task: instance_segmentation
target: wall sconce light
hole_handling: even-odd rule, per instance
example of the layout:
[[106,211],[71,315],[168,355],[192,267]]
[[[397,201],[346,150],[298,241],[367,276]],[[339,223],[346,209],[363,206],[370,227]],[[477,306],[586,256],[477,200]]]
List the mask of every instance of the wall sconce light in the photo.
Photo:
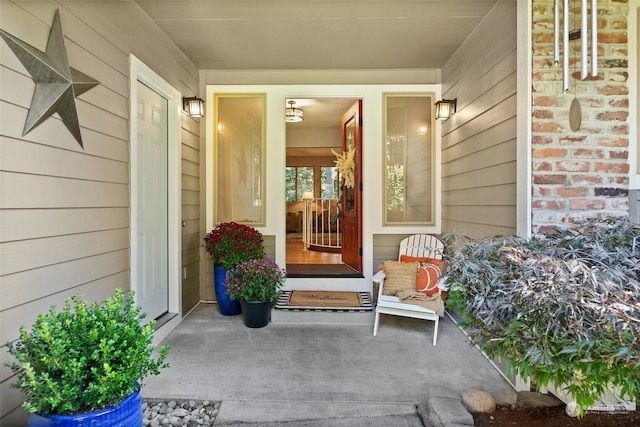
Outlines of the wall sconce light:
[[289,100],[288,102],[289,106],[285,111],[285,122],[299,122],[303,121],[304,117],[304,111],[295,107],[295,101]]
[[189,116],[194,117],[204,117],[205,113],[204,106],[204,101],[197,97],[183,97],[183,109]]
[[423,136],[427,134],[428,130],[428,126],[423,124],[417,126],[417,134],[421,136]]
[[450,100],[443,99],[435,103],[435,115],[436,119],[447,119],[451,117],[456,111],[456,107],[457,99]]

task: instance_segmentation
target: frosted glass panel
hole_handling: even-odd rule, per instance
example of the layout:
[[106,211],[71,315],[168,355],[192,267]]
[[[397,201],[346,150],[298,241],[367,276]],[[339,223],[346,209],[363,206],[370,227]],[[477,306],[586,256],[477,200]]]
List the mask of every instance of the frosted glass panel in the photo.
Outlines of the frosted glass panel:
[[214,162],[216,166],[214,187],[216,195],[215,202],[216,223],[231,221],[258,226],[264,225],[265,187],[264,171],[265,121],[264,109],[266,98],[265,94],[215,94],[214,101],[215,157]]
[[384,168],[385,184],[385,224],[392,225],[423,224],[428,225],[433,223],[433,132],[432,107],[434,103],[432,94],[386,94],[384,98],[385,108],[385,160]]

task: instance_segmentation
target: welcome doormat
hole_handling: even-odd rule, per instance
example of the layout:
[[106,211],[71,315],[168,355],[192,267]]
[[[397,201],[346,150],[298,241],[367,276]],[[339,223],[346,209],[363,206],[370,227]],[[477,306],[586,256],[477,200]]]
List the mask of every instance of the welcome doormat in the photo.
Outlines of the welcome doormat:
[[323,291],[303,291],[295,290],[293,291],[283,291],[276,303],[275,308],[282,309],[305,310],[356,311],[372,311],[372,304],[368,292]]

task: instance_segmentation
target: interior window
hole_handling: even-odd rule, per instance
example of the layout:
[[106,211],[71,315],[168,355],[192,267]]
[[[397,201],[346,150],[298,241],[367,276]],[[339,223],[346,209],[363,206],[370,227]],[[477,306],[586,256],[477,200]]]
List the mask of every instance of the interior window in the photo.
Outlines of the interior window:
[[313,187],[314,179],[314,167],[286,167],[285,174],[286,186],[285,190],[286,196],[286,201],[289,202],[302,201],[304,193],[313,193],[314,189]]

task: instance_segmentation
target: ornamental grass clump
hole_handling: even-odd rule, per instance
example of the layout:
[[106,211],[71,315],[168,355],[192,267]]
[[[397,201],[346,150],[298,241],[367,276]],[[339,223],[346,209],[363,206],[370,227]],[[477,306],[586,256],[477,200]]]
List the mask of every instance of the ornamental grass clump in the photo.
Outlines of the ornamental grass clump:
[[475,241],[452,235],[445,238],[448,248],[445,258],[449,263],[446,282],[449,288],[448,307],[456,310],[463,318],[461,325],[467,330],[473,342],[491,357],[507,360],[510,371],[532,380],[539,387],[551,384],[561,389],[565,388],[578,404],[578,415],[582,416],[610,386],[619,387],[621,397],[637,401],[640,394],[640,227],[620,218],[586,220],[566,229],[528,239],[513,237],[493,237]]
[[210,254],[211,258],[215,264],[219,264],[229,269],[246,260],[263,258],[265,254],[262,234],[254,228],[234,222],[226,222],[220,224],[214,228],[204,237],[205,247],[206,251]]
[[278,298],[280,288],[283,286],[286,278],[286,271],[282,269],[274,262],[266,258],[253,259],[240,263],[227,272],[225,284],[227,288],[227,292],[230,297],[238,300],[272,302]]
[[153,336],[155,321],[142,326],[141,321],[145,316],[139,307],[134,305],[132,291],[126,301],[122,290],[117,289],[115,296],[108,299],[102,304],[94,303],[89,305],[78,294],[66,299],[62,311],[57,312],[53,305],[48,313],[39,315],[31,331],[21,326],[19,341],[7,344],[9,352],[17,361],[5,364],[17,375],[17,382],[11,385],[24,393],[25,399],[23,406],[30,413],[36,412],[43,415],[65,415],[89,412],[113,406],[134,392],[146,376],[159,374],[159,370],[169,366],[165,361],[169,347],[163,346],[154,359]]

